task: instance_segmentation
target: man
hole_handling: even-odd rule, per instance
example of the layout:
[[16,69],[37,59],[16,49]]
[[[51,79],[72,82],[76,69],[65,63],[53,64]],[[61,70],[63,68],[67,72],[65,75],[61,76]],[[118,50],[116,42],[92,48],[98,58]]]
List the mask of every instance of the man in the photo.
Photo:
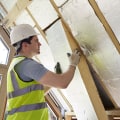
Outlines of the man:
[[41,45],[38,39],[37,35],[38,35],[30,25],[26,24],[22,24],[17,26],[12,30],[10,34],[11,44],[15,47],[17,55],[14,57],[10,65],[7,76],[7,92],[8,96],[7,105],[7,109],[8,113],[7,120],[48,120],[48,111],[45,100],[44,95],[44,90],[43,85],[52,87],[61,88],[66,88],[71,81],[74,75],[76,67],[79,62],[80,58],[80,52],[76,49],[69,58],[70,58],[70,64],[69,68],[65,73],[61,74],[54,74],[56,73],[50,71],[41,64],[32,59],[32,57],[40,53],[40,47]]

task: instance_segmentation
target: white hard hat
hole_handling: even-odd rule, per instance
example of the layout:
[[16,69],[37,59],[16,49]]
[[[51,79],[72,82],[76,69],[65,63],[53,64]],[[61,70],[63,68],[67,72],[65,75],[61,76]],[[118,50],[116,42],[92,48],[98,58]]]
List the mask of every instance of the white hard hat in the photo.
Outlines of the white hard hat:
[[14,27],[11,32],[10,34],[10,38],[11,42],[12,45],[21,41],[24,39],[28,38],[28,37],[36,35],[40,35],[39,34],[35,32],[34,28],[28,24],[21,24],[19,25]]

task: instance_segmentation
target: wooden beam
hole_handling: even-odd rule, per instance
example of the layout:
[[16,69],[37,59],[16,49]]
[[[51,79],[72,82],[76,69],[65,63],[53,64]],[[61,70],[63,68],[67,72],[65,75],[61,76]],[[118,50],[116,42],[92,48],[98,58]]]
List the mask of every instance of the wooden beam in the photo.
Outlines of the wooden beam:
[[65,120],[72,120],[72,116],[70,115],[65,115]]
[[[78,66],[78,68],[80,72],[83,79],[83,81],[87,90],[89,96],[95,111],[97,116],[99,120],[108,120],[108,118],[105,111],[104,107],[98,94],[97,89],[95,85],[94,81],[90,72],[89,69],[87,62],[87,61],[84,55],[82,55],[81,58],[80,62]],[[59,11],[54,1],[53,0],[49,0],[51,1],[51,3],[60,17],[61,17],[61,19],[63,26],[64,29],[69,42],[70,46],[72,50],[76,48],[77,48],[82,52],[78,43],[72,34],[72,33],[69,27],[66,23],[62,17],[62,16]]]
[[113,116],[108,116],[109,120],[113,120]]
[[113,110],[108,110],[106,111],[107,115],[118,116],[120,116],[120,109],[115,109]]
[[115,35],[107,21],[99,8],[96,2],[94,1],[96,0],[88,0],[95,13],[103,25],[105,29],[112,41],[114,45],[120,54],[120,44]]
[[59,119],[60,120],[62,120],[62,116],[59,110],[52,100],[48,94],[44,96],[46,97],[45,98],[48,104],[56,115]]
[[[91,64],[89,63],[88,62],[90,70],[92,73],[91,73],[93,76],[94,80],[97,79],[97,84],[98,82],[101,86],[101,88],[108,97],[112,103],[115,108],[118,108],[118,106],[113,98],[110,93],[109,90],[108,90],[103,82],[103,80],[93,68]],[[105,109],[107,109],[106,107]],[[99,88],[98,87],[98,89],[99,89]]]
[[72,117],[76,117],[75,113],[73,112],[66,112],[65,115],[65,120],[72,120]]
[[62,97],[66,104],[67,104],[71,111],[73,111],[73,107],[72,106],[69,102],[65,96],[61,91],[62,90],[58,89],[57,90]]
[[47,42],[48,42],[45,34],[40,26],[34,17],[31,13],[27,7],[26,10],[34,22],[37,28],[43,37],[46,41]]
[[0,2],[0,6],[2,7],[6,14],[7,14],[7,11],[3,4]]
[[[84,55],[82,55],[81,58],[80,62],[78,66],[79,72],[80,70],[81,76],[82,78],[86,88],[91,101],[97,116],[99,120],[108,120],[107,115],[106,116],[105,110],[100,98],[96,87],[94,81],[90,72],[89,69],[87,62],[87,61]],[[70,45],[72,49],[77,48],[79,48],[78,44],[74,44],[77,42],[74,42],[74,37],[73,39],[72,35],[67,32],[67,27],[66,29],[63,23],[63,25],[65,30],[69,41]]]
[[7,79],[6,74],[7,68],[4,72],[4,74],[2,76],[2,80],[0,90],[0,120],[3,120],[5,110],[6,104],[6,96],[7,90],[6,92],[7,89],[6,82],[7,84],[6,77]]
[[10,50],[10,52],[7,65],[0,65],[0,74],[2,74],[2,80],[0,90],[0,120],[3,120],[5,110],[6,104],[7,89],[7,71],[12,58],[14,54],[14,50],[10,43],[10,40],[8,35],[6,31],[5,33],[5,29],[1,26],[0,27],[0,34],[5,42],[9,48]]
[[120,117],[115,116],[114,118],[113,116],[113,120],[120,120]]
[[16,19],[27,6],[31,4],[30,3],[33,1],[31,0],[18,0],[11,10],[10,10],[5,18],[4,17],[3,24],[5,24],[6,28],[7,28],[13,24],[13,23]]
[[6,69],[8,68],[6,65],[0,64],[0,74],[4,74]]

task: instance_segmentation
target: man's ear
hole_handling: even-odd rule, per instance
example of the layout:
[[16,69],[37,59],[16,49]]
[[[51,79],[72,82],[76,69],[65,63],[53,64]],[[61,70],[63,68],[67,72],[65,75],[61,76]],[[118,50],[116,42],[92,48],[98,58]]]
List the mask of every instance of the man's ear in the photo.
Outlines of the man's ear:
[[23,42],[22,45],[22,47],[27,47],[28,45],[28,43],[27,42]]

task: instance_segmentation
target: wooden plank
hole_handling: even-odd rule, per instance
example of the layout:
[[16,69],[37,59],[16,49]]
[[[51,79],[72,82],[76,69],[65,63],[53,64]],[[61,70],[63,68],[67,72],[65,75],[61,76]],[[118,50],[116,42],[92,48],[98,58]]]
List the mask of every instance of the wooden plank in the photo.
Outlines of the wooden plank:
[[[91,72],[91,73],[93,76],[96,86],[101,97],[101,100],[103,100],[103,102],[105,109],[112,109],[116,107],[114,106],[118,106],[117,105],[115,101],[109,91],[106,87],[104,83],[103,84],[103,80],[93,68],[91,64],[89,62],[88,65],[89,63],[89,68]],[[103,99],[106,99],[106,101],[105,103]],[[109,106],[105,104],[108,104],[109,102]],[[102,97],[101,95],[102,93]]]
[[48,94],[46,94],[45,97],[46,100],[49,105],[53,111],[60,120],[62,120],[62,116],[59,110],[52,100]]
[[[6,95],[7,91],[5,90],[7,90],[6,79],[6,73],[4,73],[3,72],[2,79],[0,90],[0,120],[3,120],[4,114],[6,103]],[[4,71],[6,72],[8,70]]]
[[65,115],[65,120],[72,120],[72,116],[70,115]]
[[74,117],[76,116],[74,112],[66,112],[65,115],[75,116]]
[[95,13],[103,25],[106,31],[110,37],[114,45],[120,54],[120,44],[115,35],[107,21],[99,8],[96,2],[94,1],[96,0],[88,0]]
[[106,111],[107,115],[118,116],[120,116],[120,109],[117,110],[117,109],[113,110],[108,110]]
[[6,70],[8,67],[6,65],[0,64],[0,74],[4,74]]
[[5,24],[6,28],[7,28],[13,24],[13,23],[16,19],[27,6],[31,4],[30,3],[33,1],[31,0],[18,0],[11,10],[10,10],[5,18],[4,17],[3,24]]
[[[87,60],[83,54],[81,57],[81,58],[80,62],[78,66],[79,70],[81,74],[81,76],[85,85],[86,88],[89,96],[93,105],[95,111],[99,120],[107,120],[108,118],[105,112],[105,110],[100,98],[96,87],[93,79],[88,66],[87,61]],[[78,48],[80,49],[79,45],[78,44],[72,35],[73,34],[69,31],[68,33],[66,26],[64,22],[63,21],[63,25],[66,32],[67,38],[68,36],[69,43],[72,49]]]
[[0,63],[0,74],[2,74],[2,80],[0,90],[0,120],[3,120],[5,110],[6,104],[7,89],[7,71],[12,58],[14,54],[14,50],[10,43],[10,40],[8,35],[7,32],[6,33],[2,26],[0,26],[0,33],[3,38],[3,39],[9,48],[10,50],[10,52],[7,65],[1,65]]
[[76,117],[75,113],[73,112],[66,112],[65,115],[65,120],[72,120],[72,117]]
[[109,116],[109,120],[113,120],[113,116]]
[[7,11],[3,4],[0,2],[0,6],[2,7],[5,12],[6,14],[7,12]]
[[40,26],[34,17],[31,13],[29,9],[27,7],[26,10],[34,22],[37,28],[43,37],[46,41],[47,42],[48,42],[45,34]]
[[73,111],[73,107],[72,106],[65,96],[60,89],[57,89],[57,90],[62,97],[65,102],[69,107],[71,111]]
[[[108,120],[108,118],[106,114],[105,110],[102,103],[97,91],[97,89],[95,85],[94,81],[90,72],[89,69],[87,62],[87,61],[84,55],[82,55],[81,58],[80,62],[78,66],[80,72],[83,79],[83,81],[87,90],[89,96],[93,105],[94,109],[99,120]],[[53,0],[49,0],[51,1],[51,3],[57,12],[58,14],[61,18],[62,23],[68,39],[70,46],[72,50],[76,48],[79,48],[80,51],[82,52],[80,48],[79,45],[73,36],[71,31],[67,24],[66,24],[55,3]]]
[[113,120],[120,120],[120,117],[115,117],[117,116],[113,117]]

